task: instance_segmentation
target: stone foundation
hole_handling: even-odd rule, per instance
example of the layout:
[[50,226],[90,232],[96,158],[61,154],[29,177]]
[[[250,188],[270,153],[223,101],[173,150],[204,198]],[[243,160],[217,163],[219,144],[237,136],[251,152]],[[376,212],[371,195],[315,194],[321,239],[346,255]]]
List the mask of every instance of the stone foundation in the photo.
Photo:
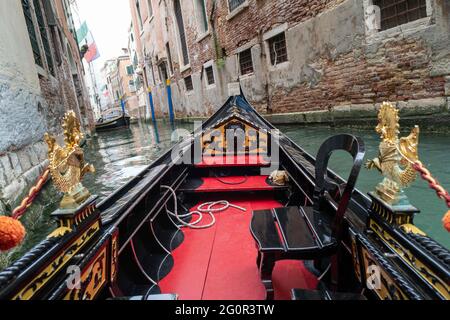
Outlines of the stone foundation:
[[15,207],[18,206],[29,191],[31,187],[35,185],[39,177],[48,165],[47,154],[47,145],[43,142],[37,142],[20,150],[6,153],[0,155],[0,214],[10,214]]

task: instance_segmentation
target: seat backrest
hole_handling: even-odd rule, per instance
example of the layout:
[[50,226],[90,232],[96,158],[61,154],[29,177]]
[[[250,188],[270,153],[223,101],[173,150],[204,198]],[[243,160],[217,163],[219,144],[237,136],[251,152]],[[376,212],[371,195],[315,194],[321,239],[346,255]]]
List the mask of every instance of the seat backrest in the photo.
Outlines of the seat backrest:
[[314,207],[316,211],[320,203],[321,199],[324,195],[325,191],[329,191],[330,185],[328,178],[327,180],[329,159],[334,151],[341,150],[347,151],[353,158],[353,165],[343,193],[339,201],[338,208],[334,219],[334,223],[332,227],[333,236],[336,240],[340,240],[342,235],[342,223],[358,177],[361,169],[365,154],[365,146],[363,141],[358,137],[347,134],[340,134],[327,139],[321,146],[316,159],[316,185],[314,193]]

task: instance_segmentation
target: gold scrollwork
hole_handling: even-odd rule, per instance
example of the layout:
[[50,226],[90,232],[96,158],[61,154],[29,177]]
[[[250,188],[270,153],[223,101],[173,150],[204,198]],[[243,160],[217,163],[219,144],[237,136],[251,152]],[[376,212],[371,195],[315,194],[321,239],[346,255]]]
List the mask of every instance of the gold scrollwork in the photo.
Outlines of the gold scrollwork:
[[43,270],[26,285],[12,300],[29,300],[33,298],[35,294],[49,282],[53,277],[56,274],[89,242],[100,229],[100,223],[98,220],[71,244]]
[[446,282],[441,279],[429,268],[414,255],[410,251],[406,249],[397,242],[389,233],[373,220],[370,220],[370,229],[374,231],[383,242],[394,252],[407,264],[411,267],[426,281],[438,292],[446,299],[450,299],[450,286]]

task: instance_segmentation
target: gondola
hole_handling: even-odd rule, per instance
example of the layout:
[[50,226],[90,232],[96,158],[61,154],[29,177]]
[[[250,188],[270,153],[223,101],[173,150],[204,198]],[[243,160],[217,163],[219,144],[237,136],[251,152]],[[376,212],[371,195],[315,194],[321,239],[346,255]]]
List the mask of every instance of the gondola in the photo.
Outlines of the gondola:
[[113,130],[123,128],[128,128],[131,122],[131,118],[128,114],[124,114],[116,115],[99,119],[97,122],[95,127],[98,132]]
[[[90,195],[75,207],[58,209],[53,215],[59,222],[59,228],[19,260],[0,274],[0,298],[16,300],[97,300],[110,299],[147,300],[292,300],[445,300],[449,298],[450,254],[448,250],[414,226],[414,216],[419,211],[410,205],[395,206],[375,192],[367,195],[354,188],[362,167],[365,153],[364,141],[347,133],[331,137],[324,142],[316,159],[259,115],[242,94],[230,97],[213,116],[125,185],[99,203]],[[349,179],[342,178],[328,168],[328,161],[334,150],[343,150],[351,155]]]

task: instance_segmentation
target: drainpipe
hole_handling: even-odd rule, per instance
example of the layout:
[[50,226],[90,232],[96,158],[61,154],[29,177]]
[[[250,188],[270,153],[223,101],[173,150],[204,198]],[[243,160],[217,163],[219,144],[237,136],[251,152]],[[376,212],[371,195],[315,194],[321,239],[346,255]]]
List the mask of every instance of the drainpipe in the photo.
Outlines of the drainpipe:
[[169,79],[167,79],[166,84],[168,99],[169,111],[169,115],[171,124],[174,124],[175,117],[174,113],[172,97],[171,84],[171,80]]

